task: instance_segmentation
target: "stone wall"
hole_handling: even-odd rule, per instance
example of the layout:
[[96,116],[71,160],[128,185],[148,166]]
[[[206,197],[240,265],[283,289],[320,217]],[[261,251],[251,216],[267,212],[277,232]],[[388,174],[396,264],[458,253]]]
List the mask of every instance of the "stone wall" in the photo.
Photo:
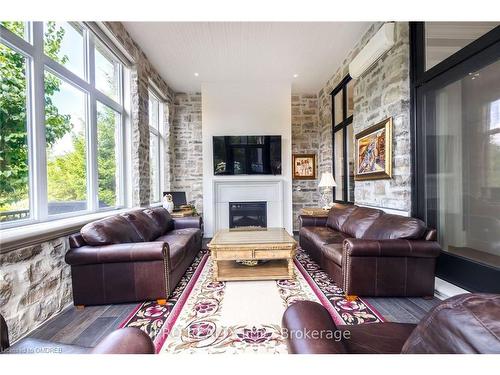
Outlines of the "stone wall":
[[[353,127],[355,134],[391,116],[393,117],[393,178],[389,180],[361,181],[355,181],[355,202],[359,204],[397,210],[408,214],[411,210],[411,166],[409,110],[409,24],[405,22],[396,22],[396,42],[392,49],[387,53],[361,77],[354,81],[354,104]],[[319,123],[321,136],[320,149],[320,172],[331,171],[332,165],[331,122],[331,98],[330,93],[348,73],[348,65],[383,24],[378,22],[373,24],[347,56],[340,67],[328,81],[319,93]]]
[[70,267],[65,264],[64,257],[68,248],[67,238],[60,238],[42,244],[18,249],[8,253],[0,255],[0,312],[6,320],[9,330],[9,334],[11,342],[24,335],[67,306],[72,300],[71,280]]
[[173,176],[171,182],[172,190],[185,191],[188,202],[194,203],[197,210],[201,215],[203,204],[203,191],[202,187],[203,181],[202,137],[202,120],[201,93],[179,93],[175,95],[173,108],[172,133],[170,147],[172,151],[172,156]]
[[[292,106],[292,154],[304,154],[311,153],[316,154],[318,159],[318,151],[320,142],[318,122],[319,118],[318,113],[318,96],[315,94],[293,94],[291,102]],[[292,185],[293,223],[294,232],[299,229],[298,218],[301,208],[306,207],[318,207],[320,194],[319,196],[318,184],[320,175],[317,175],[317,179],[313,180],[293,180]]]

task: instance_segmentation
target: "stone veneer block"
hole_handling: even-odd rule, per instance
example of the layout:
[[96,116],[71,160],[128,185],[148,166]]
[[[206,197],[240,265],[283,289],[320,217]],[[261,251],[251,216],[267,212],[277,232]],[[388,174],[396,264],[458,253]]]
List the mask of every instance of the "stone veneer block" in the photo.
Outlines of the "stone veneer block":
[[64,258],[68,248],[67,238],[60,238],[42,244],[18,249],[0,256],[0,312],[6,320],[11,342],[17,339],[36,327],[71,303],[72,299],[71,274],[69,266],[65,263]]

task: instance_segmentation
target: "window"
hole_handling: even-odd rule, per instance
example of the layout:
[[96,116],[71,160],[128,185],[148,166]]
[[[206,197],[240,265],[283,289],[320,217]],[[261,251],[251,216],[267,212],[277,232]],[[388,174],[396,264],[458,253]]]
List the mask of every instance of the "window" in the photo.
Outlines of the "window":
[[[450,56],[450,50],[445,44],[435,44],[436,49],[429,50],[428,35],[436,32],[435,23],[419,23],[411,24],[414,76],[411,83],[415,101],[413,129],[413,141],[415,188],[413,192],[413,214],[426,222],[429,227],[437,229],[437,239],[442,249],[436,271],[437,276],[470,291],[498,293],[500,276],[500,168],[500,26],[484,34],[476,25],[476,38],[464,36],[472,29],[470,23],[453,23],[453,33],[460,32],[457,26],[461,24],[464,38]],[[429,62],[429,53],[440,58],[432,70],[424,69]]]
[[28,59],[20,53],[0,42],[0,85],[1,89],[0,96],[0,221],[27,219],[31,216],[29,173],[28,126],[27,105],[28,89],[27,75]]
[[48,210],[49,215],[78,211],[87,211],[87,187],[86,106],[86,97],[85,93],[64,80],[46,71],[45,76],[45,123],[47,172]]
[[95,59],[95,78],[96,88],[106,95],[115,100],[119,100],[120,90],[120,64],[116,58],[100,43],[96,40],[94,53]]
[[121,117],[120,113],[97,101],[97,154],[98,176],[98,203],[100,208],[119,206],[120,204],[119,198],[121,195],[119,190],[120,186],[120,177],[123,173],[119,169],[121,165],[120,161],[122,156],[120,153],[121,135]]
[[498,22],[425,22],[425,69],[428,70],[452,55],[483,35],[500,25]]
[[0,85],[2,89],[0,96],[0,166],[0,227],[14,226],[121,207],[125,200],[123,179],[125,166],[123,159],[123,125],[124,115],[122,85],[124,67],[84,24],[72,22],[1,22],[0,27]]
[[354,203],[354,138],[352,122],[353,118],[353,82],[350,76],[346,76],[342,81],[331,93],[332,99],[332,117],[333,121],[332,128],[333,138],[332,142],[333,146],[333,173],[335,181],[337,185],[334,189],[333,193],[333,197],[336,202],[350,203]]
[[149,113],[150,145],[150,203],[160,202],[162,186],[162,177],[163,152],[165,145],[164,139],[163,110],[163,105],[155,94],[151,91],[149,91],[148,113]]
[[84,32],[82,27],[77,23],[44,22],[44,52],[46,56],[59,63],[80,77],[85,79],[84,60],[85,49],[84,42]]
[[0,21],[0,25],[2,26],[16,35],[29,42],[30,40],[30,26],[28,22],[18,21]]

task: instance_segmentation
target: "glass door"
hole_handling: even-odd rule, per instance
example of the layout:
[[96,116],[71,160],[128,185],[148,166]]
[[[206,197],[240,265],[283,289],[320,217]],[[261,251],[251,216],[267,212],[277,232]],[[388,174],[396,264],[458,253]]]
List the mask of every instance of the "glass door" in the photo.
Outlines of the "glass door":
[[493,44],[416,87],[416,189],[418,196],[416,212],[429,226],[437,229],[438,241],[444,251],[438,260],[437,276],[471,291],[500,292],[500,40]]
[[437,229],[439,242],[445,251],[500,269],[500,60],[479,70],[472,72],[442,87],[429,90],[424,97],[428,109],[426,118],[428,131],[426,146],[426,152],[432,165],[426,172],[426,183],[429,193],[427,197],[427,212],[430,224]]

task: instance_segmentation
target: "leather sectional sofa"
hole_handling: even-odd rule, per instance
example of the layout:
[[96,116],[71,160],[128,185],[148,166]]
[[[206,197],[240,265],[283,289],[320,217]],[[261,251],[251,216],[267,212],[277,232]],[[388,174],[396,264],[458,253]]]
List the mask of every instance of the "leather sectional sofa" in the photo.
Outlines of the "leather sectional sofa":
[[70,248],[64,260],[71,266],[74,305],[93,305],[156,300],[164,302],[173,290],[202,247],[202,223],[200,217],[172,218],[168,212],[161,207],[135,210],[90,223],[84,226],[79,233],[70,237]]
[[301,247],[311,256],[348,295],[373,296],[432,296],[434,292],[434,280],[436,259],[442,249],[436,241],[436,230],[427,228],[420,219],[384,213],[380,210],[352,205],[335,204],[330,211],[328,217],[300,216],[299,242]]
[[294,354],[450,354],[494,353],[500,354],[500,295],[486,294],[463,294],[448,299],[435,306],[418,324],[396,323],[391,322],[336,326],[327,310],[320,304],[309,301],[296,302],[285,311],[282,322],[286,336],[289,353]]

